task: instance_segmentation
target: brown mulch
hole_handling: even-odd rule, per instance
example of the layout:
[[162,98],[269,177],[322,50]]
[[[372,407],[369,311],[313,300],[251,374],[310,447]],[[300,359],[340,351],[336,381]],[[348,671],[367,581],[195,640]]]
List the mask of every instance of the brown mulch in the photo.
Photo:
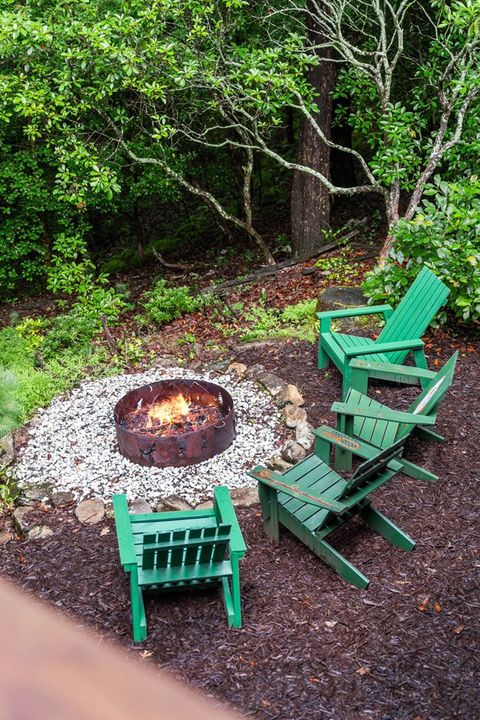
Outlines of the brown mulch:
[[[455,382],[439,413],[438,431],[448,438],[442,446],[411,441],[407,456],[441,475],[437,483],[422,483],[399,475],[376,495],[376,505],[418,541],[414,553],[401,552],[357,521],[352,521],[332,538],[333,544],[371,579],[369,590],[361,591],[349,586],[286,531],[276,547],[264,535],[258,506],[238,511],[249,550],[242,564],[243,629],[228,630],[220,597],[216,592],[175,595],[147,602],[149,635],[141,647],[131,646],[128,586],[118,561],[112,520],[93,527],[80,526],[71,512],[50,509],[40,514],[55,533],[47,540],[27,543],[15,540],[0,548],[0,573],[14,579],[24,589],[52,603],[101,634],[116,639],[133,654],[150,660],[222,702],[229,703],[246,715],[263,720],[363,719],[404,720],[476,719],[480,714],[478,695],[479,641],[479,500],[480,458],[478,447],[480,412],[480,362],[478,344],[462,346]],[[328,408],[339,397],[340,381],[335,369],[320,373],[315,366],[315,349],[305,343],[284,343],[239,351],[237,359],[251,364],[258,362],[292,382],[304,393],[311,422],[315,425],[334,420]],[[373,394],[403,407],[413,389],[372,385]],[[451,342],[429,348],[431,367],[452,353]]]

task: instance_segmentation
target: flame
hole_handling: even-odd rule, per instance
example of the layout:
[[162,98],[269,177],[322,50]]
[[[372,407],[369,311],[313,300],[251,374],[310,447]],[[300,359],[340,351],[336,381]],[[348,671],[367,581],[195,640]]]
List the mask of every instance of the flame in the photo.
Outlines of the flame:
[[155,425],[159,425],[171,424],[183,421],[190,411],[190,404],[182,394],[178,394],[153,405],[148,410],[146,427],[151,428]]

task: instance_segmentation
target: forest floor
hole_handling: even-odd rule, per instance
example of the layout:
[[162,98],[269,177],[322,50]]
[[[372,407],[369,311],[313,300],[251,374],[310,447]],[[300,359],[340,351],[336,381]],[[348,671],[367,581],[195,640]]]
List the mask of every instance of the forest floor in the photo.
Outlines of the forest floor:
[[[480,712],[478,693],[480,643],[479,622],[479,505],[480,341],[441,329],[428,336],[427,353],[430,368],[438,367],[457,348],[460,352],[455,380],[441,407],[437,429],[447,440],[441,445],[412,441],[406,449],[409,458],[439,475],[437,483],[422,483],[400,475],[375,494],[375,504],[418,542],[412,554],[399,551],[358,521],[351,521],[331,538],[334,545],[372,581],[364,592],[350,586],[286,531],[277,547],[264,536],[259,506],[239,509],[238,516],[249,549],[242,565],[243,629],[228,630],[220,596],[217,592],[175,595],[147,601],[148,639],[138,647],[131,644],[129,586],[118,562],[115,534],[111,518],[92,526],[80,525],[71,511],[42,506],[38,511],[55,533],[43,541],[26,542],[19,538],[0,546],[0,574],[15,581],[22,589],[48,601],[100,635],[117,641],[141,662],[152,663],[205,692],[215,700],[259,720],[375,719],[408,720],[478,719]],[[335,421],[329,407],[340,397],[340,377],[336,370],[317,371],[315,346],[295,340],[246,347],[213,326],[208,315],[197,314],[180,319],[147,340],[152,353],[183,352],[185,361],[195,364],[221,356],[251,365],[258,362],[298,386],[305,398],[309,420],[314,426]],[[333,282],[327,277],[302,274],[303,265],[279,271],[266,282],[239,288],[229,293],[229,301],[255,302],[263,285],[268,289],[268,302],[278,307],[312,296]],[[375,396],[399,408],[411,402],[415,389],[372,384]],[[190,332],[199,339],[192,357],[177,339]],[[344,284],[354,284],[370,263],[366,259]],[[134,328],[133,315],[121,332]]]

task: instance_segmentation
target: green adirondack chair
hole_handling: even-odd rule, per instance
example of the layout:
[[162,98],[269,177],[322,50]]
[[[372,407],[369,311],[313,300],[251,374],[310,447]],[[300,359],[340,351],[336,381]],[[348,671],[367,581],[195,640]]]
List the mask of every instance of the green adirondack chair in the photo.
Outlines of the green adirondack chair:
[[[320,323],[318,366],[321,369],[327,368],[331,359],[343,375],[343,398],[351,385],[351,372],[350,361],[355,358],[381,363],[403,365],[408,355],[412,351],[415,364],[421,368],[427,369],[423,343],[421,337],[447,298],[450,291],[428,268],[424,267],[419,274],[395,310],[388,304],[317,313]],[[382,331],[376,340],[331,331],[331,319],[366,315],[370,314],[383,314],[386,322]],[[377,364],[378,376],[374,368],[367,377],[385,377]],[[424,386],[426,381],[420,377],[420,383]]]
[[214,509],[142,514],[129,514],[126,495],[113,495],[113,506],[121,565],[130,576],[130,587],[133,637],[135,643],[146,639],[147,629],[143,595],[145,590],[168,591],[186,587],[203,587],[214,584],[221,585],[229,627],[241,627],[241,609],[239,561],[245,555],[246,547],[234,510],[227,487],[217,487],[214,491]]
[[[334,402],[332,409],[337,415],[337,429],[343,439],[344,435],[368,443],[374,450],[386,448],[401,438],[405,439],[413,433],[422,439],[440,442],[445,439],[429,427],[436,423],[437,410],[440,403],[453,381],[455,367],[458,355],[457,350],[438,372],[428,371],[428,383],[406,412],[393,410],[388,407],[353,388],[348,391],[345,402]],[[437,480],[438,476],[418,466],[402,457],[400,461],[403,473],[415,479],[431,481]],[[336,448],[335,459],[335,468],[346,470],[351,468],[352,457],[343,440]],[[324,434],[328,444],[333,444],[332,429],[322,426],[316,433],[317,449],[321,446]],[[384,364],[394,378],[398,370],[398,366]],[[414,372],[416,368],[408,368]]]
[[258,481],[265,533],[275,542],[279,543],[279,526],[283,525],[348,582],[361,589],[368,587],[369,579],[325,540],[328,535],[355,515],[359,515],[370,526],[394,545],[408,551],[414,548],[415,542],[389,519],[371,505],[370,494],[375,490],[392,479],[403,468],[397,458],[403,450],[404,438],[382,451],[373,451],[368,444],[346,438],[352,452],[365,460],[350,479],[346,479],[328,465],[329,449],[326,453],[324,444],[292,468],[282,474],[274,472],[263,466],[258,466],[247,474]]

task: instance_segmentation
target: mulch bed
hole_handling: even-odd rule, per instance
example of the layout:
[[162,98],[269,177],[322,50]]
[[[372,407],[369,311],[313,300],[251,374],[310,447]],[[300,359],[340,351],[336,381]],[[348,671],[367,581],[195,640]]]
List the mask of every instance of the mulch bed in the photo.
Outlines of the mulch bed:
[[[228,630],[220,597],[216,592],[166,596],[147,604],[149,635],[142,647],[131,646],[128,585],[118,563],[115,536],[111,519],[95,526],[80,526],[71,512],[49,509],[39,513],[55,534],[44,542],[9,542],[0,549],[0,572],[16,581],[24,589],[49,601],[104,636],[114,638],[143,662],[149,660],[247,715],[261,720],[296,720],[377,718],[399,720],[475,719],[479,717],[478,684],[479,652],[479,500],[480,458],[478,447],[480,412],[480,362],[478,344],[462,347],[455,383],[439,412],[438,430],[448,438],[442,446],[411,441],[407,456],[440,475],[438,483],[423,483],[399,476],[376,494],[376,505],[418,541],[415,551],[409,554],[391,546],[359,522],[352,521],[332,538],[332,543],[372,580],[366,592],[350,587],[287,532],[276,547],[263,534],[259,506],[239,510],[238,515],[249,549],[242,565],[243,630]],[[340,380],[335,369],[320,373],[316,368],[315,348],[305,343],[284,343],[239,351],[237,359],[252,364],[257,361],[299,386],[306,399],[310,422],[315,425],[335,420],[328,408],[340,395]],[[373,393],[403,408],[414,389],[371,385]],[[431,367],[452,353],[450,340],[430,349]]]

